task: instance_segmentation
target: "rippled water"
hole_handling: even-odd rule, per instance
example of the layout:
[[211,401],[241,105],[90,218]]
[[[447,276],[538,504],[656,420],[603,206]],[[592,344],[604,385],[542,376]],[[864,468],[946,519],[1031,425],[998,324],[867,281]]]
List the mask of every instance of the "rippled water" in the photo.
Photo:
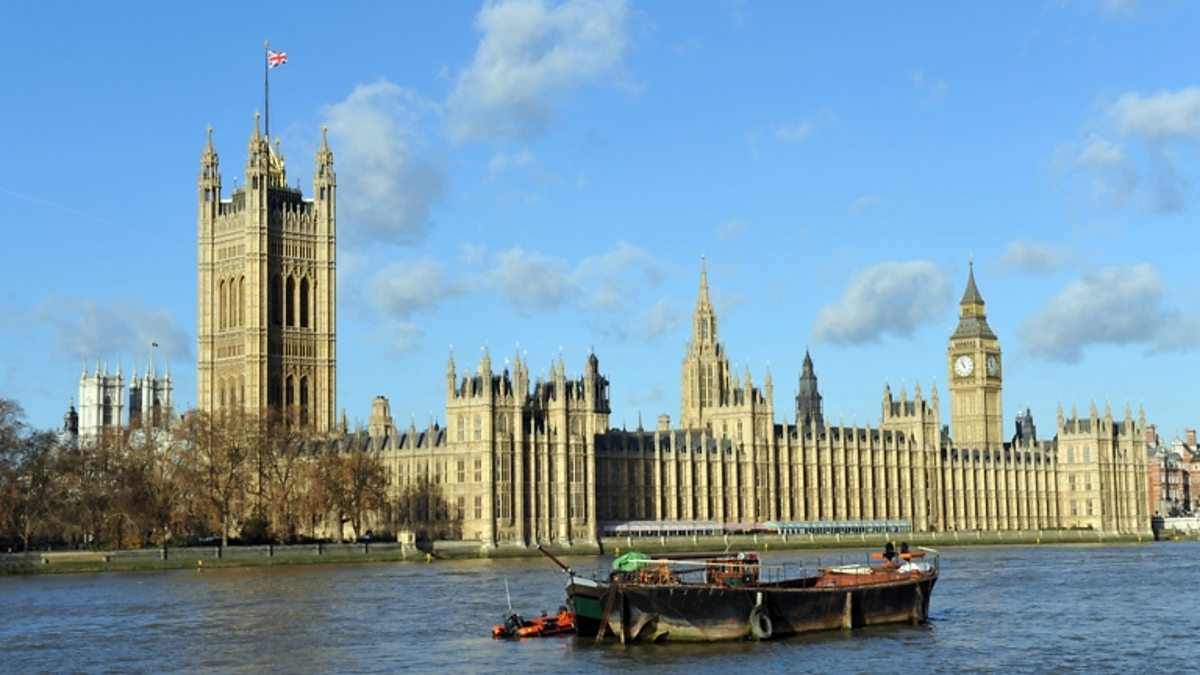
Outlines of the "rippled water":
[[[590,640],[559,638],[510,642],[492,640],[488,629],[506,614],[505,583],[507,579],[515,609],[528,614],[555,610],[563,598],[564,576],[545,559],[447,561],[341,566],[304,566],[0,578],[0,671],[7,672],[206,672],[393,672],[410,669],[428,672],[590,672],[598,670],[787,672],[978,672],[1117,671],[1192,672],[1200,655],[1200,594],[1195,579],[1200,542],[1113,546],[944,548],[941,577],[932,596],[929,624],[824,633],[765,643],[742,642],[705,645],[593,645]],[[766,553],[766,563],[859,560],[866,552]],[[573,559],[576,569],[601,568],[602,559]]]

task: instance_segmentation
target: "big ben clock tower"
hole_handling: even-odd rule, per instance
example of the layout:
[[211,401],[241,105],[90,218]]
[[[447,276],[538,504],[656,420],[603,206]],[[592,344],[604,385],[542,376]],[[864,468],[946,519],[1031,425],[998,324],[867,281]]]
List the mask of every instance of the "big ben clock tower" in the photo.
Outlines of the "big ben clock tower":
[[966,289],[960,302],[960,320],[950,339],[947,353],[951,399],[951,431],[955,447],[966,449],[998,449],[1003,447],[1003,421],[1001,396],[1002,384],[1001,352],[998,340],[986,321],[985,303],[976,285],[971,264]]

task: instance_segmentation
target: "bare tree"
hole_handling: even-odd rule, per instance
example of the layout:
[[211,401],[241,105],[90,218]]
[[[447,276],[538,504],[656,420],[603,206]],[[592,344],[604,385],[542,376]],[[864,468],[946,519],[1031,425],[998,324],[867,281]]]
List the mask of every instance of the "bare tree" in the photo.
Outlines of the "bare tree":
[[356,538],[363,534],[363,524],[370,513],[379,511],[386,502],[387,479],[385,467],[375,451],[365,447],[355,447],[350,447],[343,452],[332,443],[320,456],[321,478],[338,526],[338,538],[342,538],[341,524],[349,523],[353,534]]
[[22,550],[29,550],[35,535],[44,534],[55,507],[53,500],[54,458],[58,445],[53,432],[31,432],[25,421],[24,411],[15,400],[0,398],[0,539],[7,539],[11,542],[19,541]]
[[247,426],[250,421],[241,411],[231,411],[215,416],[201,410],[188,414],[184,424],[188,450],[188,472],[198,489],[198,495],[209,511],[208,526],[220,532],[222,546],[228,545],[228,538],[242,507],[246,491],[245,471],[250,453]]

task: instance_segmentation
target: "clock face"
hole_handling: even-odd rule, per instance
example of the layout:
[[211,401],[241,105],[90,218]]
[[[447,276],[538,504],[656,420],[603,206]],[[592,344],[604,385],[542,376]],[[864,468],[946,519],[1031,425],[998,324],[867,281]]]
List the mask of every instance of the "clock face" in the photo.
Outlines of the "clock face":
[[972,358],[968,355],[962,355],[957,358],[954,363],[954,369],[956,374],[961,377],[968,377],[973,371],[974,364]]
[[987,368],[988,374],[992,376],[996,376],[999,370],[998,358],[994,355],[989,355],[987,359]]

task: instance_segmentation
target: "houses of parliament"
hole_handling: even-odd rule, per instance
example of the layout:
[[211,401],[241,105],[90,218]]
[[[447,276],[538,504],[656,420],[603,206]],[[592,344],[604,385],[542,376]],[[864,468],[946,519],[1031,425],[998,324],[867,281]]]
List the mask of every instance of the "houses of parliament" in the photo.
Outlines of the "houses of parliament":
[[813,359],[805,355],[792,422],[775,409],[774,381],[768,371],[760,383],[731,369],[702,260],[689,342],[680,369],[681,412],[676,424],[664,413],[651,429],[619,430],[610,427],[610,384],[595,353],[585,355],[581,375],[569,376],[561,355],[547,377],[534,380],[519,353],[500,371],[485,350],[477,363],[459,365],[451,353],[445,371],[446,423],[398,429],[384,397],[373,400],[367,429],[351,433],[336,423],[336,182],[331,151],[324,136],[316,154],[311,198],[287,184],[282,150],[259,132],[256,118],[244,169],[245,183],[225,199],[211,132],[201,155],[198,189],[198,399],[201,410],[292,406],[320,433],[350,435],[347,443],[376,453],[388,472],[393,507],[378,517],[379,530],[398,531],[403,517],[430,523],[433,534],[494,546],[595,542],[606,524],[629,521],[743,523],[774,521],[907,521],[915,531],[1083,528],[1122,533],[1149,531],[1149,514],[1144,412],[1058,411],[1052,438],[1039,439],[1029,410],[1019,415],[1012,434],[1006,436],[1002,398],[1005,369],[1000,340],[990,327],[972,268],[967,275],[957,326],[946,342],[950,423],[943,426],[940,391],[882,389],[878,426],[848,426],[826,422]]

